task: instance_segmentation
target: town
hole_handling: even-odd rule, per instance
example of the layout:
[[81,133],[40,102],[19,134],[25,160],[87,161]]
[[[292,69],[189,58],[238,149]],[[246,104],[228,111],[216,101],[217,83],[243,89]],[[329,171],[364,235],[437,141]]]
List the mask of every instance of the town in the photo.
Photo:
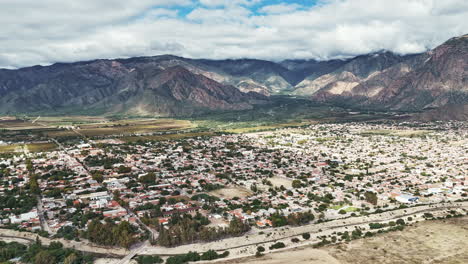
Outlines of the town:
[[141,141],[127,143],[119,139],[90,139],[77,144],[60,143],[60,149],[48,152],[3,155],[0,161],[0,217],[1,227],[38,233],[44,236],[78,241],[83,238],[101,245],[129,248],[140,241],[148,240],[160,246],[172,247],[203,241],[207,242],[283,226],[297,226],[377,213],[390,210],[421,205],[466,200],[468,192],[468,131],[466,123],[438,123],[421,125],[416,123],[386,124],[347,123],[343,124],[313,124],[307,126],[241,134],[228,134],[163,141]]

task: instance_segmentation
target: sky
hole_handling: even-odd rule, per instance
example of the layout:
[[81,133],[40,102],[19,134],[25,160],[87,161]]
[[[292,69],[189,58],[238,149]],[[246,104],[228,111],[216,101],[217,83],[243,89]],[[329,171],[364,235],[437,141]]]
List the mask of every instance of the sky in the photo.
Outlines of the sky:
[[119,58],[170,54],[192,58],[224,59],[229,58],[254,58],[278,61],[285,59],[312,59],[323,60],[349,57],[383,50],[387,50],[402,54],[419,53],[435,47],[450,38],[468,33],[468,0],[247,0],[0,0],[0,68],[16,68],[35,65],[47,65],[57,62],[69,62],[102,58]]

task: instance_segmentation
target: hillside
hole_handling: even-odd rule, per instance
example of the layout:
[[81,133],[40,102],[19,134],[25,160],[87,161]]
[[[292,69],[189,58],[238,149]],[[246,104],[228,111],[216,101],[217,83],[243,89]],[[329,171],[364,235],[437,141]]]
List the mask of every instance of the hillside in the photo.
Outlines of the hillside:
[[363,107],[372,109],[389,110],[417,111],[442,107],[448,105],[462,105],[468,102],[468,34],[450,40],[436,48],[423,54],[412,56],[407,59],[371,76],[348,89],[336,92],[336,90],[321,90],[312,95],[315,100],[355,107]]

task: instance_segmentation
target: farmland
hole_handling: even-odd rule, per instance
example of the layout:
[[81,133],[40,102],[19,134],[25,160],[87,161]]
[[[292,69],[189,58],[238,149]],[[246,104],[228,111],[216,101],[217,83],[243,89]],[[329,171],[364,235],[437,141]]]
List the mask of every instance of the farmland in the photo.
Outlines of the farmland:
[[54,150],[58,147],[53,143],[31,143],[29,144],[16,144],[6,145],[0,146],[0,153],[5,153],[24,152],[42,152]]

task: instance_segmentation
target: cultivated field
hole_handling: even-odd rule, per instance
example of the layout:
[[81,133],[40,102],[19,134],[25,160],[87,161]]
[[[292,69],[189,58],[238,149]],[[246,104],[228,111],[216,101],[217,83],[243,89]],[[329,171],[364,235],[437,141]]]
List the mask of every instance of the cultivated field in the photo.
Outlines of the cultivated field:
[[138,118],[115,120],[103,117],[81,116],[63,116],[61,117],[34,117],[36,118],[24,117],[20,118],[14,117],[0,117],[0,138],[5,141],[22,141],[45,140],[49,137],[56,138],[104,137],[113,136],[131,136],[137,134],[148,134],[169,131],[180,131],[196,127],[196,125],[190,121],[186,120],[143,118]]
[[159,135],[139,136],[135,136],[125,137],[119,138],[122,140],[126,142],[135,142],[140,140],[145,141],[159,141],[172,140],[176,140],[186,138],[200,137],[207,136],[211,136],[215,134],[212,132],[194,132],[192,133],[179,133],[169,134]]
[[79,129],[71,130],[55,131],[47,132],[47,135],[51,137],[63,137],[76,136],[76,134],[88,137],[103,136],[120,135],[143,134],[164,131],[188,129],[192,127],[192,122],[184,120],[162,119],[153,119],[149,120],[145,119],[137,119],[135,120],[126,120],[111,122],[100,123],[79,125]]
[[4,145],[0,146],[0,153],[4,153],[23,152],[43,152],[55,150],[57,147],[57,145],[53,143],[33,143],[29,144],[20,144]]
[[288,127],[298,127],[308,125],[311,123],[309,122],[290,122],[288,123],[281,123],[269,125],[248,126],[244,127],[236,128],[225,129],[224,131],[230,133],[246,133],[260,131],[271,130]]

